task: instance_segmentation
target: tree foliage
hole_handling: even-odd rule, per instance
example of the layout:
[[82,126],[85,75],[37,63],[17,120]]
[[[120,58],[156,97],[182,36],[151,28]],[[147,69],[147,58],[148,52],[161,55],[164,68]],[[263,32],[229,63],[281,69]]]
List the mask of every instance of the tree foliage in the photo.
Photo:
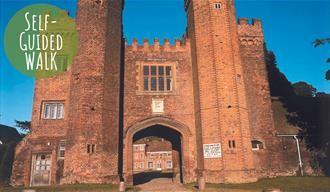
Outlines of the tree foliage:
[[18,127],[21,131],[26,132],[27,132],[27,133],[31,131],[31,121],[23,121],[15,120],[16,127]]
[[[326,44],[330,44],[330,38],[327,38],[323,39],[317,39],[313,42],[314,46],[314,47],[318,47],[318,46]],[[330,70],[327,71],[325,76],[326,80],[330,80]],[[328,63],[330,63],[330,58],[329,58],[325,61]]]
[[278,96],[286,98],[294,95],[293,87],[286,77],[278,68],[275,54],[271,51],[265,50],[266,55],[265,56],[267,70],[268,74],[270,90],[272,96]]
[[329,43],[330,45],[330,38],[327,38],[323,39],[316,39],[313,43],[315,48],[316,47],[317,47],[324,44]]
[[294,91],[297,96],[312,97],[316,96],[316,92],[317,92],[316,88],[315,88],[311,85],[305,82],[301,81],[293,84]]
[[330,94],[319,92],[311,85],[305,82],[299,82],[292,84],[278,68],[275,55],[271,52],[266,50],[266,61],[271,95],[281,97],[286,109],[291,115],[287,115],[288,123],[301,128],[300,133],[303,136],[309,150],[312,152],[313,158],[320,166],[326,175],[330,175],[330,122],[330,113],[329,109],[330,103]]

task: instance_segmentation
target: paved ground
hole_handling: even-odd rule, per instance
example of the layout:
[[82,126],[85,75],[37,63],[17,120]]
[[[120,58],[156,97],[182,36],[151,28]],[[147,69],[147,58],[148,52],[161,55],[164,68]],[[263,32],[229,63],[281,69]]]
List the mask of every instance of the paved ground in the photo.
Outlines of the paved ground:
[[138,187],[144,192],[184,192],[189,192],[192,191],[186,188],[182,185],[178,183],[174,182],[172,182],[172,179],[166,178],[156,178],[158,179],[154,179],[146,183],[138,185],[136,186]]
[[[188,192],[199,191],[196,189],[192,189],[194,188],[189,189],[188,187],[185,187],[181,184],[174,182],[172,182],[172,179],[166,178],[157,178],[143,184],[137,185],[135,186],[141,189],[141,192]],[[261,192],[261,190],[250,190],[230,189],[214,189],[210,188],[210,189],[203,190],[206,192]]]

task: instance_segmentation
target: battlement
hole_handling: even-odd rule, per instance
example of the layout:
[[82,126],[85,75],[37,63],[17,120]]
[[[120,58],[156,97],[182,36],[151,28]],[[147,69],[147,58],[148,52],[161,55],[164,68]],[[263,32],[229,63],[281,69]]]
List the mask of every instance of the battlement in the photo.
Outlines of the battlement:
[[160,46],[160,42],[158,38],[155,38],[153,42],[153,44],[150,44],[148,39],[144,39],[142,44],[139,44],[138,40],[135,38],[133,39],[132,44],[129,45],[125,39],[125,46],[127,50],[138,51],[167,51],[169,52],[174,51],[172,52],[179,51],[185,51],[190,48],[190,43],[189,39],[184,36],[182,39],[175,39],[173,46],[172,43],[171,45],[169,39],[165,38],[164,40],[164,44]]
[[249,25],[253,27],[253,26],[256,27],[261,27],[261,23],[262,24],[260,19],[253,18],[252,21],[251,25],[249,22],[249,19],[247,18],[239,18],[238,21],[238,25]]
[[248,18],[239,18],[238,21],[238,32],[240,36],[249,37],[263,37],[262,23],[260,19],[252,19],[252,22],[250,23]]

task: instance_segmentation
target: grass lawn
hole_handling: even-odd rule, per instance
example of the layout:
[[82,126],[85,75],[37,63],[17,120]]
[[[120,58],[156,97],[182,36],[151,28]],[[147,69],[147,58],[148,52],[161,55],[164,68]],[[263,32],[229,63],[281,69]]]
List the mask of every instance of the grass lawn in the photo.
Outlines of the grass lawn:
[[[0,185],[0,192],[21,192],[23,188],[24,189],[34,189],[38,192],[81,192],[79,191],[86,192],[117,192],[118,190],[118,185],[104,184],[77,184],[73,185],[57,185],[41,187],[36,187],[24,188],[22,187],[18,188],[14,188],[7,185]],[[134,187],[136,188],[128,188],[128,191],[138,191],[138,188]]]
[[[330,177],[277,177],[279,178],[267,179],[262,179],[255,183],[239,184],[206,184],[207,190],[205,191],[217,191],[216,189],[230,189],[237,189],[249,191],[262,191],[263,189],[278,188],[286,192],[330,192]],[[227,190],[230,191],[238,191],[236,190]]]
[[[263,189],[278,188],[282,189],[285,192],[330,192],[330,177],[280,177],[272,179],[262,179],[256,183],[238,184],[207,184],[206,187],[207,187],[206,192],[252,192],[261,192]],[[76,184],[74,185],[58,185],[43,187],[38,187],[32,188],[39,192],[47,192],[51,191],[62,192],[76,192],[80,191],[85,192],[118,192],[118,185],[102,184]],[[13,188],[9,186],[4,185],[0,185],[0,192],[21,192],[23,188]],[[196,183],[184,185],[187,189],[191,189],[193,192],[198,190],[194,187]],[[135,187],[136,188],[130,188],[127,190],[131,192],[135,191],[139,191],[139,188]]]

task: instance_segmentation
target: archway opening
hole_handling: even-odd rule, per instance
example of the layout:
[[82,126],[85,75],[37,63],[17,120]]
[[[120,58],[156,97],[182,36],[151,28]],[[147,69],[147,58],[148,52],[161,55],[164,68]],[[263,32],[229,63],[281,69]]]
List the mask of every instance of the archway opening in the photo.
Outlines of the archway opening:
[[182,146],[182,135],[177,131],[171,128],[161,125],[153,125],[135,133],[133,136],[133,140],[132,145],[133,153],[132,157],[133,159],[132,163],[133,173],[133,184],[137,185],[149,182],[153,180],[159,179],[168,180],[172,182],[183,183]]

